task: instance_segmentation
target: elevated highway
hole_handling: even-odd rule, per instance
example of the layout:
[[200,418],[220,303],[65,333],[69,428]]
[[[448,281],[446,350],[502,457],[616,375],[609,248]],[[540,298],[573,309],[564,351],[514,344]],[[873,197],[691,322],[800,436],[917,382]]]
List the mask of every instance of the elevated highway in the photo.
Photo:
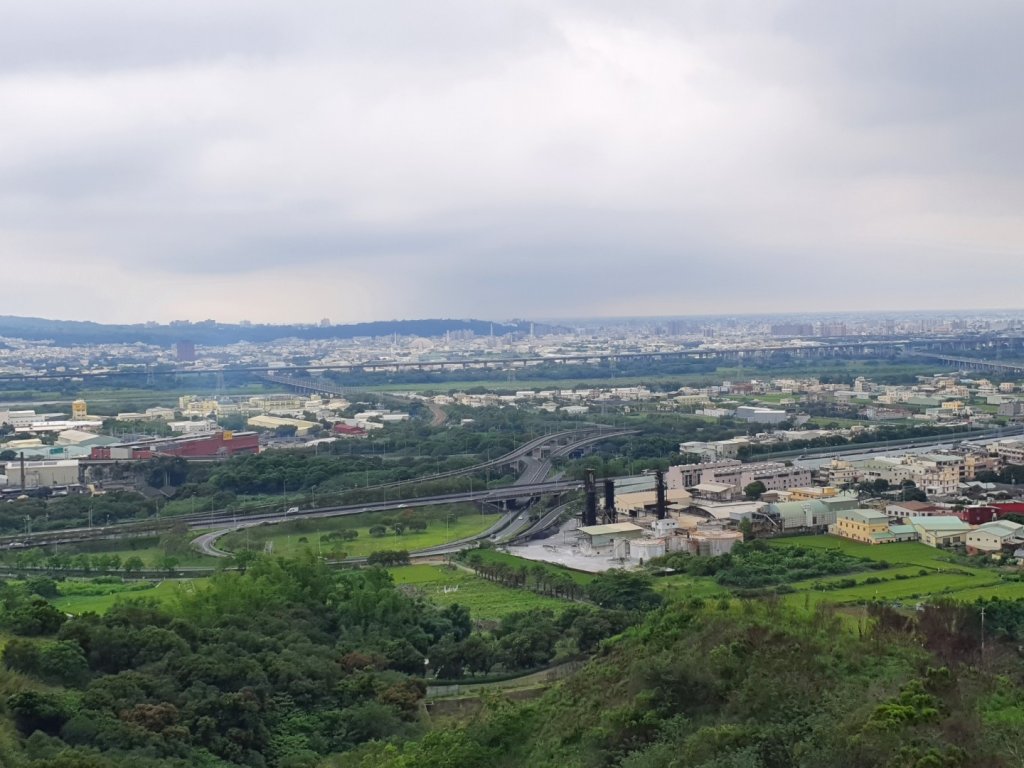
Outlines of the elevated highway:
[[560,480],[430,496],[360,504],[312,508],[289,515],[279,512],[246,515],[221,511],[154,519],[132,523],[100,527],[82,527],[0,537],[0,547],[17,549],[27,547],[77,543],[92,540],[115,540],[162,534],[171,525],[183,523],[191,530],[230,528],[235,526],[282,522],[298,519],[313,519],[362,514],[367,512],[388,511],[467,502],[499,504],[510,500],[564,493],[582,488],[581,480]]
[[[604,440],[639,433],[634,429],[623,429],[598,425],[580,429],[563,431],[536,438],[521,445],[514,450],[501,456],[466,467],[367,487],[368,490],[397,488],[402,486],[476,474],[488,470],[511,466],[517,466],[530,477],[530,483],[543,481],[550,469],[550,464],[544,461],[544,455],[565,456],[573,451]],[[546,464],[549,470],[541,472],[540,468]]]
[[[440,479],[471,475],[490,469],[513,465],[522,469],[521,476],[513,486],[497,490],[414,498],[400,498],[384,502],[352,505],[348,507],[322,507],[301,512],[288,518],[337,514],[357,514],[363,511],[376,511],[459,501],[506,501],[526,498],[563,490],[562,484],[545,482],[551,468],[549,459],[536,457],[549,452],[557,456],[564,456],[574,450],[611,438],[633,434],[637,431],[595,425],[584,429],[563,431],[536,438],[497,458],[455,470],[370,487],[366,490],[397,488]],[[222,524],[229,519],[234,525],[240,520],[260,522],[278,521],[284,517],[280,512],[252,513],[221,511],[129,522],[102,527],[80,528],[24,534],[0,536],[0,547],[38,546],[75,543],[90,540],[113,540],[160,535],[173,525],[184,523],[193,529]]]
[[931,359],[964,370],[979,370],[1017,375],[1024,375],[1024,364],[1018,363],[1005,363],[998,360],[994,360],[957,356],[933,352],[907,351],[904,356]]

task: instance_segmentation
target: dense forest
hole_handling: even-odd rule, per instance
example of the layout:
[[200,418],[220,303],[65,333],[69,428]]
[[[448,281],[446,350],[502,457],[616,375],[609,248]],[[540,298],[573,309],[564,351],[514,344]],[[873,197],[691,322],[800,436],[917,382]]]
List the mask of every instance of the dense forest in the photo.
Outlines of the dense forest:
[[405,745],[376,741],[327,763],[338,768],[825,768],[999,768],[1022,765],[1024,726],[1022,668],[1017,648],[995,638],[1017,638],[1023,610],[1015,603],[989,603],[989,643],[982,648],[978,607],[944,603],[928,607],[912,618],[877,605],[869,618],[855,621],[824,606],[815,612],[796,611],[770,599],[706,605],[698,599],[674,603],[650,614],[645,623],[602,645],[598,657],[577,674],[533,702],[514,704],[497,698],[485,702],[483,711],[458,725],[446,726]]
[[70,619],[46,601],[57,589],[47,578],[0,585],[0,633],[6,635],[0,673],[0,765],[12,768],[90,768],[101,766],[314,766],[326,755],[345,753],[368,741],[415,739],[424,733],[419,710],[426,680],[513,673],[593,651],[602,640],[636,622],[635,612],[568,604],[565,612],[537,611],[509,615],[485,631],[476,630],[470,612],[457,604],[442,608],[397,590],[386,571],[376,568],[337,573],[311,557],[292,559],[255,558],[243,573],[224,573],[167,608],[145,601],[125,601],[102,616],[90,613]]

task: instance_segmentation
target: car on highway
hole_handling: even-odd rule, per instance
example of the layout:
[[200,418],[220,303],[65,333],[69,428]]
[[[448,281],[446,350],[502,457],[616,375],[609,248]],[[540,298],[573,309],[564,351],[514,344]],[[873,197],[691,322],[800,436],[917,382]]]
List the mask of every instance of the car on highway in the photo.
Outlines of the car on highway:
[[293,506],[286,510],[284,514],[287,515],[291,515],[299,512],[299,507],[295,506]]
[[399,504],[397,508],[401,509],[408,508],[410,504],[404,503],[403,504]]

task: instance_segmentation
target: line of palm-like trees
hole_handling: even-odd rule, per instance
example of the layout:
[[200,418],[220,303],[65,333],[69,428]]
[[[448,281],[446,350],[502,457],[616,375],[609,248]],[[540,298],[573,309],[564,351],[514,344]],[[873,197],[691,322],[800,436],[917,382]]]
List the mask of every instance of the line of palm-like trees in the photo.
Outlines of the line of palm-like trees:
[[471,553],[466,558],[466,563],[482,578],[513,588],[526,589],[539,594],[573,600],[583,599],[585,595],[583,587],[574,581],[568,574],[546,568],[540,565],[526,566],[513,566],[503,563],[486,562],[478,553]]

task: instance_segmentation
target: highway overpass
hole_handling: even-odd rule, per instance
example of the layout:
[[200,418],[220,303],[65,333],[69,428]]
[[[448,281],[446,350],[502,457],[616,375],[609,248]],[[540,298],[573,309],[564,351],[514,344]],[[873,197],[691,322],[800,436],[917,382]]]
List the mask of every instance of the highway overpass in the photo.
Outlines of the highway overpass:
[[369,512],[392,511],[445,504],[476,502],[498,504],[517,499],[531,498],[551,494],[560,494],[581,489],[583,482],[575,480],[560,480],[471,491],[370,503],[312,508],[289,515],[279,512],[255,514],[243,514],[220,511],[164,518],[103,527],[82,527],[56,531],[46,531],[0,537],[0,547],[17,548],[76,543],[84,541],[128,539],[161,534],[172,525],[183,523],[191,530],[229,527],[243,524],[275,523],[300,519],[316,519],[360,514]]

